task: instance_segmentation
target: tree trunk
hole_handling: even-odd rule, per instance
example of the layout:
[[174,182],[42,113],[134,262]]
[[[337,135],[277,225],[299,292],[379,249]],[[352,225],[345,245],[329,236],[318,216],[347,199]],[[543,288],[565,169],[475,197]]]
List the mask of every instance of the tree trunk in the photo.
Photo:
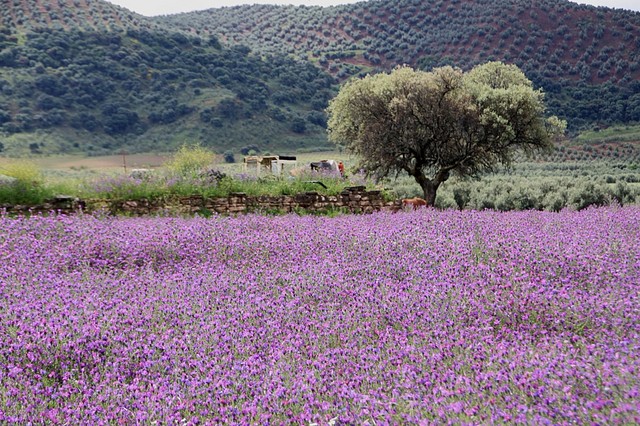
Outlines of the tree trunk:
[[430,179],[420,173],[419,175],[414,175],[415,179],[422,189],[423,190],[424,198],[428,207],[434,207],[435,205],[436,193],[440,182],[434,182],[434,180]]
[[424,198],[428,207],[435,207],[436,194],[440,184],[447,180],[449,177],[449,170],[445,169],[440,169],[436,174],[432,180],[421,174],[413,176],[422,189],[424,194]]
[[435,185],[432,180],[426,179],[424,184],[421,185],[424,193],[424,197],[428,207],[435,207],[436,194],[438,186]]

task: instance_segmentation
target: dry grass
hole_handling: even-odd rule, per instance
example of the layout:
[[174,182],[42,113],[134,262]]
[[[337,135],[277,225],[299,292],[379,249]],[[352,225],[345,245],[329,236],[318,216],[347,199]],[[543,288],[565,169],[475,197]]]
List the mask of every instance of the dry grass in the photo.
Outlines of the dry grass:
[[[123,160],[123,155],[98,156],[94,157],[74,156],[47,157],[31,160],[44,172],[50,171],[59,174],[66,171],[72,172],[85,171],[92,174],[104,172],[109,173],[115,173],[124,172],[125,164],[127,171],[137,168],[159,168],[167,164],[173,157],[173,153],[159,154],[136,154],[126,155]],[[342,161],[348,166],[355,164],[355,159],[346,154],[336,152],[323,152],[296,154],[300,166],[315,161],[326,159],[333,159],[337,161]],[[243,155],[236,155],[236,163],[229,164],[221,162],[217,165],[226,172],[241,172]]]
[[172,154],[132,154],[124,156],[124,161],[122,155],[117,155],[90,157],[73,156],[55,157],[49,157],[33,160],[41,169],[46,170],[84,169],[98,171],[105,171],[124,170],[124,164],[126,163],[127,169],[138,168],[156,168],[161,166],[171,158]]

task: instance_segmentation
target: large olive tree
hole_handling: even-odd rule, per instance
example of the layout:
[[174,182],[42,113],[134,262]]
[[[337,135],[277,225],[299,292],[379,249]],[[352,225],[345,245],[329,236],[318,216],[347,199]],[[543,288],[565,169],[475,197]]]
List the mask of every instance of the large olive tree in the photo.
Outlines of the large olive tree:
[[389,74],[382,73],[348,81],[330,103],[328,109],[328,131],[330,140],[352,152],[360,159],[360,167],[377,176],[386,176],[404,171],[414,178],[421,187],[428,204],[433,207],[438,187],[453,174],[462,177],[473,176],[492,171],[500,164],[509,166],[517,153],[551,149],[554,137],[564,132],[565,123],[555,117],[544,119],[544,92],[534,89],[530,80],[514,65],[493,62],[477,66],[467,73],[451,67],[437,68],[430,72],[416,71],[408,67],[399,67]]

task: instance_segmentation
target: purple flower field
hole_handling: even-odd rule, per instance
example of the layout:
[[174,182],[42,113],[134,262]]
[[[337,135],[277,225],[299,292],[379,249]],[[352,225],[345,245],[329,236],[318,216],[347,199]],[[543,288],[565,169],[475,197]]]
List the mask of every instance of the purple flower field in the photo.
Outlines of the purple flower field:
[[0,215],[0,424],[369,424],[632,424],[640,421],[640,207],[555,212],[419,211],[330,218],[292,215],[197,218],[120,218],[88,216],[15,219]]

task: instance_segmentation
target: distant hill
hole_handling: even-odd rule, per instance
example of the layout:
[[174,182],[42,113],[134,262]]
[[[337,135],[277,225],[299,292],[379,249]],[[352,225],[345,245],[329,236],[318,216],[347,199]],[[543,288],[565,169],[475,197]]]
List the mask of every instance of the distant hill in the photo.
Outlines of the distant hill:
[[324,109],[334,93],[334,78],[308,62],[295,61],[281,54],[257,55],[244,46],[222,47],[216,37],[196,37],[179,31],[162,29],[160,25],[125,10],[97,0],[11,1],[3,11],[6,27],[0,30],[0,155],[20,155],[82,152],[98,155],[125,149],[129,152],[170,150],[185,142],[200,142],[221,152],[228,150],[292,151],[327,147]]
[[562,0],[375,0],[337,7],[274,6],[260,5],[225,8],[162,17],[148,18],[101,0],[0,0],[0,155],[36,155],[80,152],[94,154],[172,150],[183,142],[199,142],[220,152],[257,150],[280,153],[328,148],[325,108],[338,89],[338,83],[352,76],[387,70],[404,63],[423,69],[449,64],[466,69],[491,59],[517,63],[534,82],[546,91],[550,112],[567,119],[571,130],[640,123],[640,14],[579,5]]
[[2,11],[0,16],[1,28],[20,32],[44,29],[99,31],[121,31],[129,29],[144,29],[149,30],[160,29],[160,25],[145,17],[113,4],[100,0],[1,0]]
[[581,5],[563,0],[372,0],[353,4],[326,8],[319,7],[259,5],[222,8],[155,18],[156,22],[201,35],[213,34],[230,45],[243,44],[257,51],[286,53],[301,59],[307,59],[340,78],[376,70],[387,70],[404,63],[425,69],[443,65],[454,65],[465,69],[490,60],[498,60],[517,64],[534,82],[548,93],[548,103],[552,112],[567,119],[572,130],[595,123],[602,125],[640,121],[640,13]]

